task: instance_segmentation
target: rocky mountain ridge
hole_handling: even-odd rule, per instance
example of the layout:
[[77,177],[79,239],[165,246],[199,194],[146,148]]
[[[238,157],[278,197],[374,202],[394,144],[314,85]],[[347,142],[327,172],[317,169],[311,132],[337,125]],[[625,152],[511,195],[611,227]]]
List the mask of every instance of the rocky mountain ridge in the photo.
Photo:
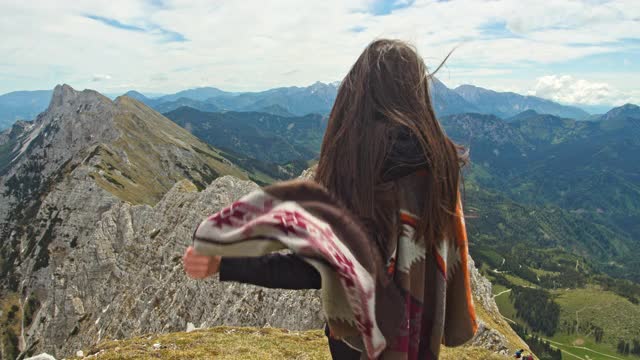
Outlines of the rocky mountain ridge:
[[[92,90],[77,91],[66,85],[56,87],[49,108],[33,122],[20,122],[0,137],[0,285],[2,305],[21,307],[33,298],[32,312],[35,304],[54,304],[45,310],[56,315],[45,325],[39,341],[45,341],[50,334],[57,334],[69,324],[66,308],[55,306],[59,295],[54,284],[57,276],[65,276],[56,269],[78,248],[82,248],[101,215],[119,201],[137,204],[155,204],[178,181],[186,178],[201,188],[220,175],[230,174],[247,179],[246,173],[222,157],[219,151],[199,141],[185,130],[137,101],[124,97],[113,101]],[[21,332],[3,327],[0,332],[11,343]],[[28,335],[19,335],[19,347],[26,347]]]

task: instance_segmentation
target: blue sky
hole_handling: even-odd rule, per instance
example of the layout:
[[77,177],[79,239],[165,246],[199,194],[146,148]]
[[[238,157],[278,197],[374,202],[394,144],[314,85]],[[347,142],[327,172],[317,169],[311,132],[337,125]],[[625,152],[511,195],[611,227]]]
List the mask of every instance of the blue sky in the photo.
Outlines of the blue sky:
[[400,38],[413,43],[431,68],[435,68],[451,49],[457,48],[438,77],[450,87],[468,83],[497,90],[541,96],[565,103],[589,105],[616,105],[627,102],[640,103],[640,6],[637,0],[603,1],[546,0],[542,1],[508,0],[383,0],[262,1],[206,0],[166,0],[54,1],[0,1],[0,31],[6,35],[0,43],[0,93],[51,88],[59,83],[116,94],[135,89],[143,92],[166,93],[199,86],[213,86],[232,91],[255,91],[280,86],[306,86],[318,80],[328,82],[341,79],[362,50],[371,40],[382,37]]

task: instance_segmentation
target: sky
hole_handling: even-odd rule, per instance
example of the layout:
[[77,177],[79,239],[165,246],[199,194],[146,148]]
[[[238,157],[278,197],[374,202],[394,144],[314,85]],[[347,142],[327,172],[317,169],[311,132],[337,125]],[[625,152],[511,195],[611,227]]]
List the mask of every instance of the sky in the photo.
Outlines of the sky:
[[280,86],[306,86],[318,81],[329,82],[341,80],[367,44],[376,38],[398,38],[414,44],[430,69],[435,69],[451,50],[456,49],[436,77],[450,87],[471,84],[499,91],[510,91],[547,98],[566,104],[595,105],[618,105],[629,102],[640,104],[640,0],[605,1],[593,0],[576,1],[474,0],[319,0],[245,1],[231,0],[83,0],[65,1],[0,0],[0,93],[21,90],[49,89],[60,83],[67,83],[76,88],[89,88],[111,94],[119,94],[133,89],[149,94],[174,92],[188,88],[210,86],[229,91],[257,91]]

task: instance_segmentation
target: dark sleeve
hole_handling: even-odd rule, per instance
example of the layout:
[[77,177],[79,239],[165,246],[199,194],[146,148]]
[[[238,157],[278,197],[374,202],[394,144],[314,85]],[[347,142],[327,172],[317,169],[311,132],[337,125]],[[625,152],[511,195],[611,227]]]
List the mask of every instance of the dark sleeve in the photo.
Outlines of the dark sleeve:
[[298,256],[294,254],[282,254],[277,253],[256,257],[239,257],[235,258],[227,257],[222,257],[220,268],[220,281],[232,281],[251,284],[270,288],[293,289],[319,289],[321,286],[321,277],[317,270]]

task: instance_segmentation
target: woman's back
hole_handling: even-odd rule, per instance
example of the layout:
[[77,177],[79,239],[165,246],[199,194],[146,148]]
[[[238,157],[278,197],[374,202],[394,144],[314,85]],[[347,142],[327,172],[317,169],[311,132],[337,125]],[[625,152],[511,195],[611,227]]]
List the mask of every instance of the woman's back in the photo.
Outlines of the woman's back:
[[467,258],[466,234],[459,196],[460,168],[466,159],[458,147],[446,136],[435,116],[429,95],[429,75],[423,61],[412,47],[398,40],[377,40],[368,46],[342,82],[330,117],[321,152],[316,179],[330,190],[363,222],[383,254],[389,276],[400,289],[406,306],[402,329],[385,352],[389,358],[402,358],[418,354],[437,357],[441,340],[450,345],[457,345],[467,340],[476,330],[475,315],[470,291]]
[[426,175],[422,178],[423,191],[414,193],[420,200],[420,208],[414,210],[420,219],[416,229],[425,242],[434,245],[445,235],[452,231],[457,203],[460,177],[460,168],[465,159],[459,148],[445,134],[435,116],[429,95],[428,73],[425,65],[414,49],[405,43],[397,40],[376,40],[367,47],[341,83],[324,138],[316,176],[316,180],[328,188],[352,211],[363,220],[375,235],[380,246],[384,248],[384,238],[400,231],[396,219],[399,207],[397,178],[422,170]]

